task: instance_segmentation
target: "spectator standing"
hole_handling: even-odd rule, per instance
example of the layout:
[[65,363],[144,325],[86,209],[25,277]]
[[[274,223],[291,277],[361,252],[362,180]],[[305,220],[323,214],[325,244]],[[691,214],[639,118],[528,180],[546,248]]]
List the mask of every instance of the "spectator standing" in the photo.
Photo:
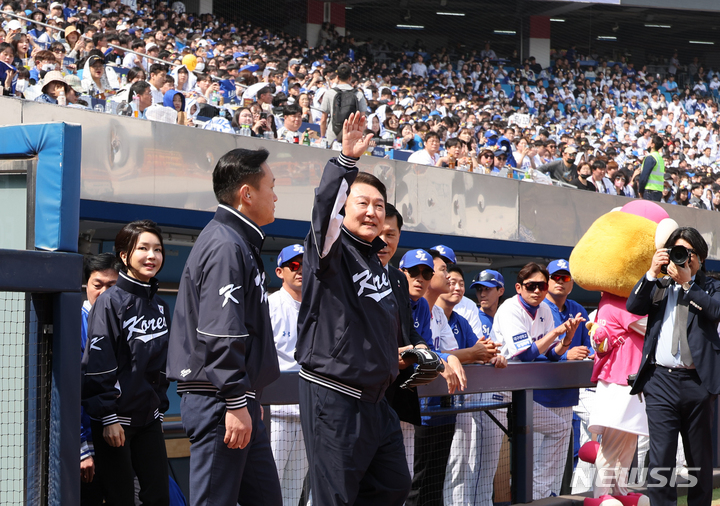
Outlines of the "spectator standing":
[[577,155],[577,149],[572,146],[565,146],[563,151],[562,158],[540,166],[538,170],[543,173],[548,174],[555,180],[570,183],[577,177],[577,167],[574,162]]
[[421,77],[427,79],[428,75],[428,71],[427,67],[424,62],[423,56],[418,54],[415,63],[413,63],[411,68],[411,72],[413,76]]
[[165,79],[167,74],[166,67],[162,64],[154,64],[150,65],[148,74],[149,74],[148,80],[152,97],[153,105],[158,104],[163,105],[164,94],[161,90],[165,84]]
[[[367,102],[364,95],[361,90],[357,90],[351,85],[352,75],[352,68],[347,64],[341,64],[337,70],[337,84],[326,91],[323,96],[322,103],[320,108],[322,113],[320,121],[321,137],[326,138],[328,147],[333,147],[338,135],[334,129],[334,115],[342,113],[336,105],[335,98],[339,92],[346,92],[353,91],[355,95],[356,103],[355,111],[363,114],[367,113]],[[334,148],[340,148],[339,144]]]
[[663,139],[657,135],[653,135],[650,144],[650,154],[645,157],[642,166],[642,171],[639,177],[639,195],[644,199],[658,202],[662,197],[662,193],[664,181],[665,165],[663,157],[660,151],[663,147],[664,143]]

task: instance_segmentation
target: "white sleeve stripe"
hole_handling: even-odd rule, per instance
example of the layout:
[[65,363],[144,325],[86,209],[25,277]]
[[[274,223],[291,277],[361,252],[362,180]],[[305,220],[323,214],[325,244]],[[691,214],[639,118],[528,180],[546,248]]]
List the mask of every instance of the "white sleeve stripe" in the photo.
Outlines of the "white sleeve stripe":
[[237,337],[248,337],[249,335],[250,334],[236,335],[217,335],[202,331],[196,328],[196,330],[198,333],[212,337],[228,338]]
[[343,217],[340,213],[346,202],[348,194],[348,185],[347,180],[343,179],[340,186],[331,214],[331,217],[327,232],[325,237],[323,250],[320,256],[322,259],[327,255],[332,247],[339,237],[341,232],[341,228],[343,221]]
[[85,375],[100,375],[110,373],[117,370],[118,368],[116,367],[114,368],[106,371],[98,372],[90,373],[92,372],[86,372]]

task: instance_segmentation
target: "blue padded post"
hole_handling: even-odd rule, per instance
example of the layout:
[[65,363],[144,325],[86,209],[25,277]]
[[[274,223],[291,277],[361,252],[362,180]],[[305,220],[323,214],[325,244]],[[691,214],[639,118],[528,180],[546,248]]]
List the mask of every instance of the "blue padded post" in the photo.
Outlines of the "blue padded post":
[[62,123],[0,127],[0,158],[38,156],[36,177],[35,208],[35,248],[43,250],[54,251],[77,252],[79,228],[79,215],[82,141],[80,126]]

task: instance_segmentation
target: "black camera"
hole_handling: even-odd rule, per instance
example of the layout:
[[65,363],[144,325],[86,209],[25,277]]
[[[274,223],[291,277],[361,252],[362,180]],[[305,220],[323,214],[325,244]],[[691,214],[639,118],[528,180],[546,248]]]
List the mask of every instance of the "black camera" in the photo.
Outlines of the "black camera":
[[[686,247],[680,245],[676,245],[669,249],[669,257],[670,261],[680,267],[684,267],[689,258],[690,253]],[[665,274],[667,274],[667,264],[661,267],[661,271]]]

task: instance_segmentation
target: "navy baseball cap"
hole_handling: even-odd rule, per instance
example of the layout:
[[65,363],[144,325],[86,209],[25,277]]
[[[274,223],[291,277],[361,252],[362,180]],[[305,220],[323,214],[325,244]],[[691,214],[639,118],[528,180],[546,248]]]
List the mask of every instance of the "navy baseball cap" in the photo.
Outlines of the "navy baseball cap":
[[568,260],[563,259],[559,259],[553,261],[548,264],[548,271],[551,276],[557,272],[563,271],[569,273],[570,273],[569,264]]
[[495,287],[497,288],[504,287],[504,279],[500,272],[494,270],[486,269],[477,274],[471,283],[470,288],[475,288],[480,286],[489,287]]
[[400,269],[408,269],[420,265],[424,265],[430,268],[434,273],[434,265],[432,257],[428,252],[422,249],[413,249],[404,254],[399,265]]
[[277,265],[279,268],[283,264],[299,256],[303,255],[304,251],[303,245],[299,244],[295,244],[286,247],[282,249],[277,259]]
[[431,247],[430,250],[433,250],[439,253],[442,258],[447,262],[455,264],[457,263],[455,253],[450,247],[442,245],[436,245],[438,246]]

